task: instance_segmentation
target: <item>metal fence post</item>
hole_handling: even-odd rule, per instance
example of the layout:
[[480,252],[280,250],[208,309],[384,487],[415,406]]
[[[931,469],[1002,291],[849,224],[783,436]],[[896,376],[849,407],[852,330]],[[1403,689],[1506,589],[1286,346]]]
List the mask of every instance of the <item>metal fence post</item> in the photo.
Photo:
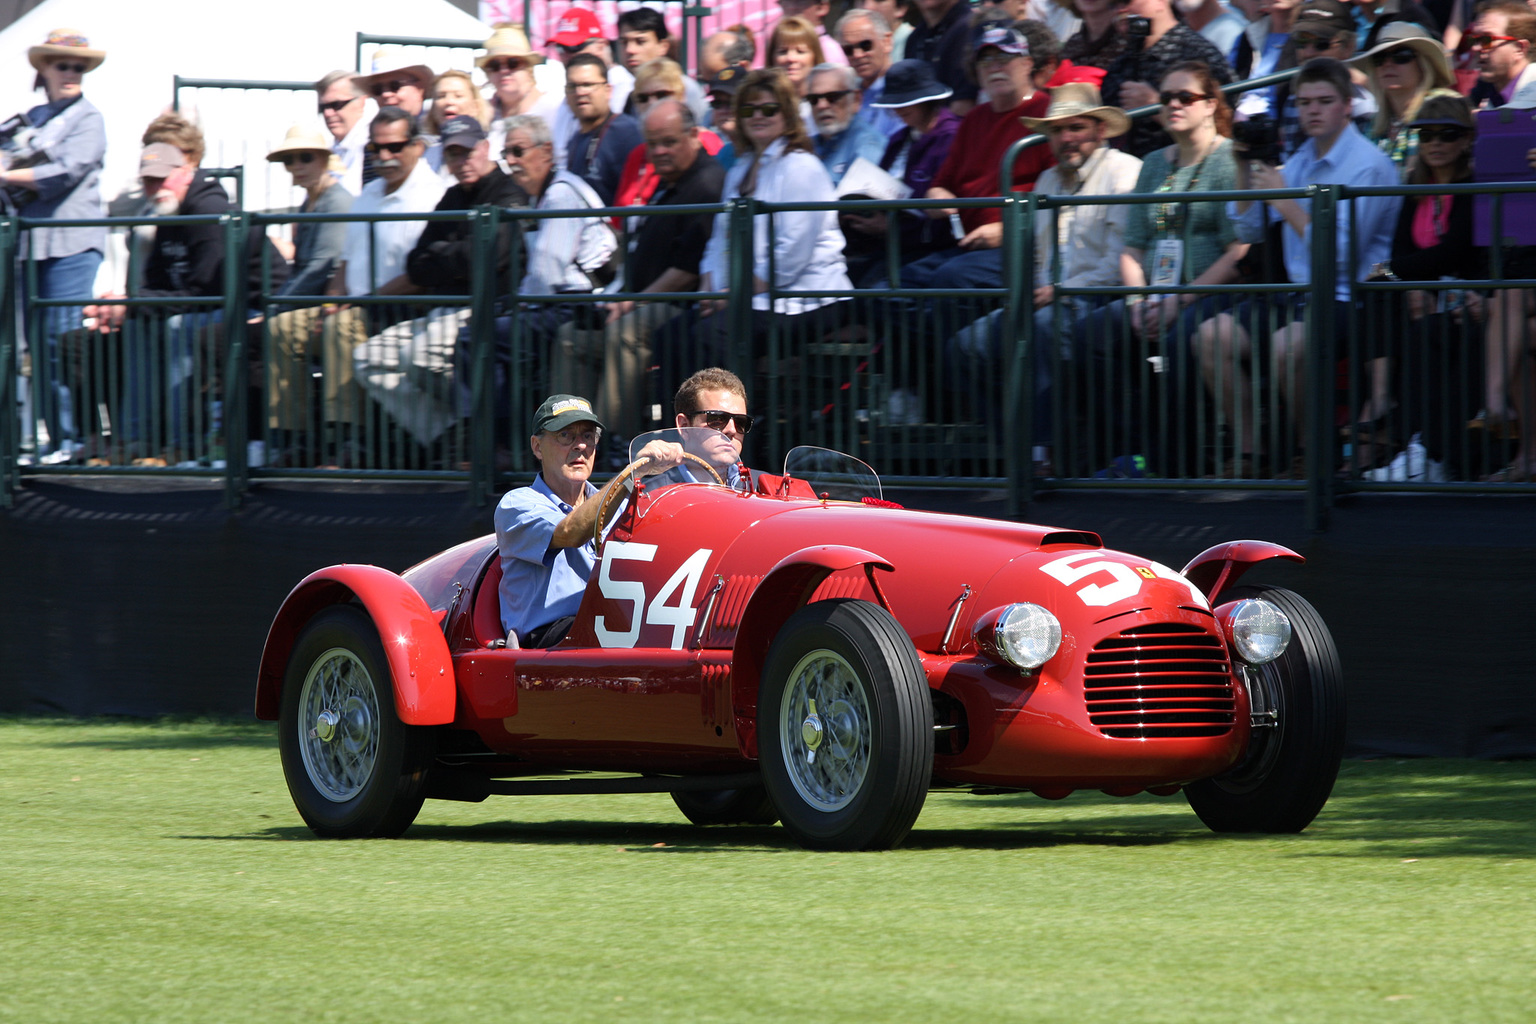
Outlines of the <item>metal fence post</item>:
[[1334,308],[1339,256],[1335,249],[1342,185],[1318,184],[1311,205],[1311,271],[1308,321],[1310,340],[1305,349],[1307,416],[1302,430],[1306,446],[1306,488],[1305,511],[1307,527],[1316,533],[1325,529],[1331,499],[1333,454],[1331,424],[1333,419],[1336,345]]
[[246,264],[247,239],[250,230],[249,215],[237,212],[223,217],[224,237],[224,303],[222,312],[222,333],[225,356],[222,424],[225,452],[225,496],[228,507],[236,507],[248,482],[247,435],[248,362],[246,354],[249,310],[248,271]]
[[19,235],[18,220],[12,217],[2,217],[0,221],[0,306],[0,507],[11,507],[14,503],[14,493],[19,484],[19,458],[20,436],[17,399],[18,376],[18,290],[24,286],[18,273],[17,255]]
[[1010,195],[1002,210],[1005,299],[1000,351],[1006,356],[1007,376],[1003,390],[1004,456],[1008,486],[1008,516],[1017,518],[1023,514],[1024,506],[1032,499],[1033,491],[1034,351],[1035,346],[1032,289],[1034,277],[1034,229],[1039,200],[1035,192]]
[[[494,332],[494,307],[497,281],[496,266],[498,211],[495,207],[483,206],[474,210],[472,223],[473,251],[478,257],[472,260],[470,322],[471,362],[470,389],[472,405],[468,431],[471,499],[477,507],[484,505],[495,489]],[[516,274],[520,247],[513,245],[513,270]]]
[[752,378],[752,318],[754,254],[753,218],[756,201],[749,198],[739,198],[729,203],[728,236],[728,311],[732,346],[731,369],[749,382]]

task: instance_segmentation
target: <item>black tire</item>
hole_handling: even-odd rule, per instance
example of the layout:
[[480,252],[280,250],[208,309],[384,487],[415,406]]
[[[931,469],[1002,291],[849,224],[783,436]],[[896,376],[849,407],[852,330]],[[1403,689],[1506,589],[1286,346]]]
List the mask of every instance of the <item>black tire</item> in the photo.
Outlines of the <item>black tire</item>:
[[390,674],[377,631],[367,614],[354,606],[336,606],[322,611],[305,627],[293,649],[285,674],[280,725],[280,755],[289,790],[302,819],[319,836],[329,838],[394,837],[406,831],[422,807],[436,730],[404,725],[397,717]]
[[1294,630],[1290,646],[1279,659],[1254,671],[1251,698],[1255,712],[1267,705],[1279,715],[1273,727],[1254,728],[1244,760],[1224,774],[1184,787],[1187,800],[1200,818],[1213,831],[1231,833],[1294,833],[1307,827],[1326,803],[1338,774],[1345,739],[1346,713],[1342,673],[1335,645],[1325,623],[1310,603],[1292,591],[1268,586],[1237,587],[1220,595],[1223,601],[1254,597],[1275,603],[1288,617]]
[[681,791],[670,794],[679,809],[693,824],[702,826],[719,825],[772,825],[778,821],[778,814],[764,787],[705,791]]
[[829,600],[808,604],[789,619],[769,649],[759,693],[758,739],[763,781],[786,829],[806,848],[847,850],[888,849],[899,845],[914,823],[926,799],[933,763],[933,719],[926,676],[910,639],[895,618],[877,604],[855,600]]

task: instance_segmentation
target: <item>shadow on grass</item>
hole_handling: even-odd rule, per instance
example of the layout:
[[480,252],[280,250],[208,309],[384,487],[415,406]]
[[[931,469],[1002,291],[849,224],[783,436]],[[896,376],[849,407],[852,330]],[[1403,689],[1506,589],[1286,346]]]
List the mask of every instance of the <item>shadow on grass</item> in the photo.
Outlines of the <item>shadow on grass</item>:
[[245,719],[200,719],[170,718],[154,720],[121,717],[80,719],[45,719],[14,717],[0,719],[0,724],[12,723],[27,726],[47,725],[56,728],[57,736],[40,745],[58,749],[173,750],[226,747],[277,749],[277,724]]

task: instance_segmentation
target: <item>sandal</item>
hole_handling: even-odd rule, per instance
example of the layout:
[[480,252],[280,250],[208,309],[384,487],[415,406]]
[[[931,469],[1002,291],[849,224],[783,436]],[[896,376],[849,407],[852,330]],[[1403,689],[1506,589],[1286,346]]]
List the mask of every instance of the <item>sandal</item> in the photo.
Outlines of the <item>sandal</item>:
[[1502,469],[1489,474],[1483,478],[1483,482],[1506,483],[1530,483],[1536,475],[1536,466],[1529,462],[1517,460]]
[[1517,441],[1520,437],[1520,426],[1518,418],[1511,411],[1502,411],[1490,412],[1486,410],[1480,410],[1477,416],[1467,421],[1465,429],[1488,431],[1488,436],[1496,440],[1508,440]]

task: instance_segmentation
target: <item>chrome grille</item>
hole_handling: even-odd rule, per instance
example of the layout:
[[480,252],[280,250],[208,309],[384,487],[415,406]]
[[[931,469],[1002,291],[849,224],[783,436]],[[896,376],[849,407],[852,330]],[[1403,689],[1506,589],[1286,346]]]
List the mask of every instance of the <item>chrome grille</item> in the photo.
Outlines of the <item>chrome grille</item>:
[[1139,626],[1104,638],[1088,653],[1084,670],[1084,694],[1090,720],[1104,735],[1117,738],[1157,738],[1219,736],[1231,731],[1236,720],[1232,675],[1225,645],[1220,636],[1194,625],[1168,623]]

